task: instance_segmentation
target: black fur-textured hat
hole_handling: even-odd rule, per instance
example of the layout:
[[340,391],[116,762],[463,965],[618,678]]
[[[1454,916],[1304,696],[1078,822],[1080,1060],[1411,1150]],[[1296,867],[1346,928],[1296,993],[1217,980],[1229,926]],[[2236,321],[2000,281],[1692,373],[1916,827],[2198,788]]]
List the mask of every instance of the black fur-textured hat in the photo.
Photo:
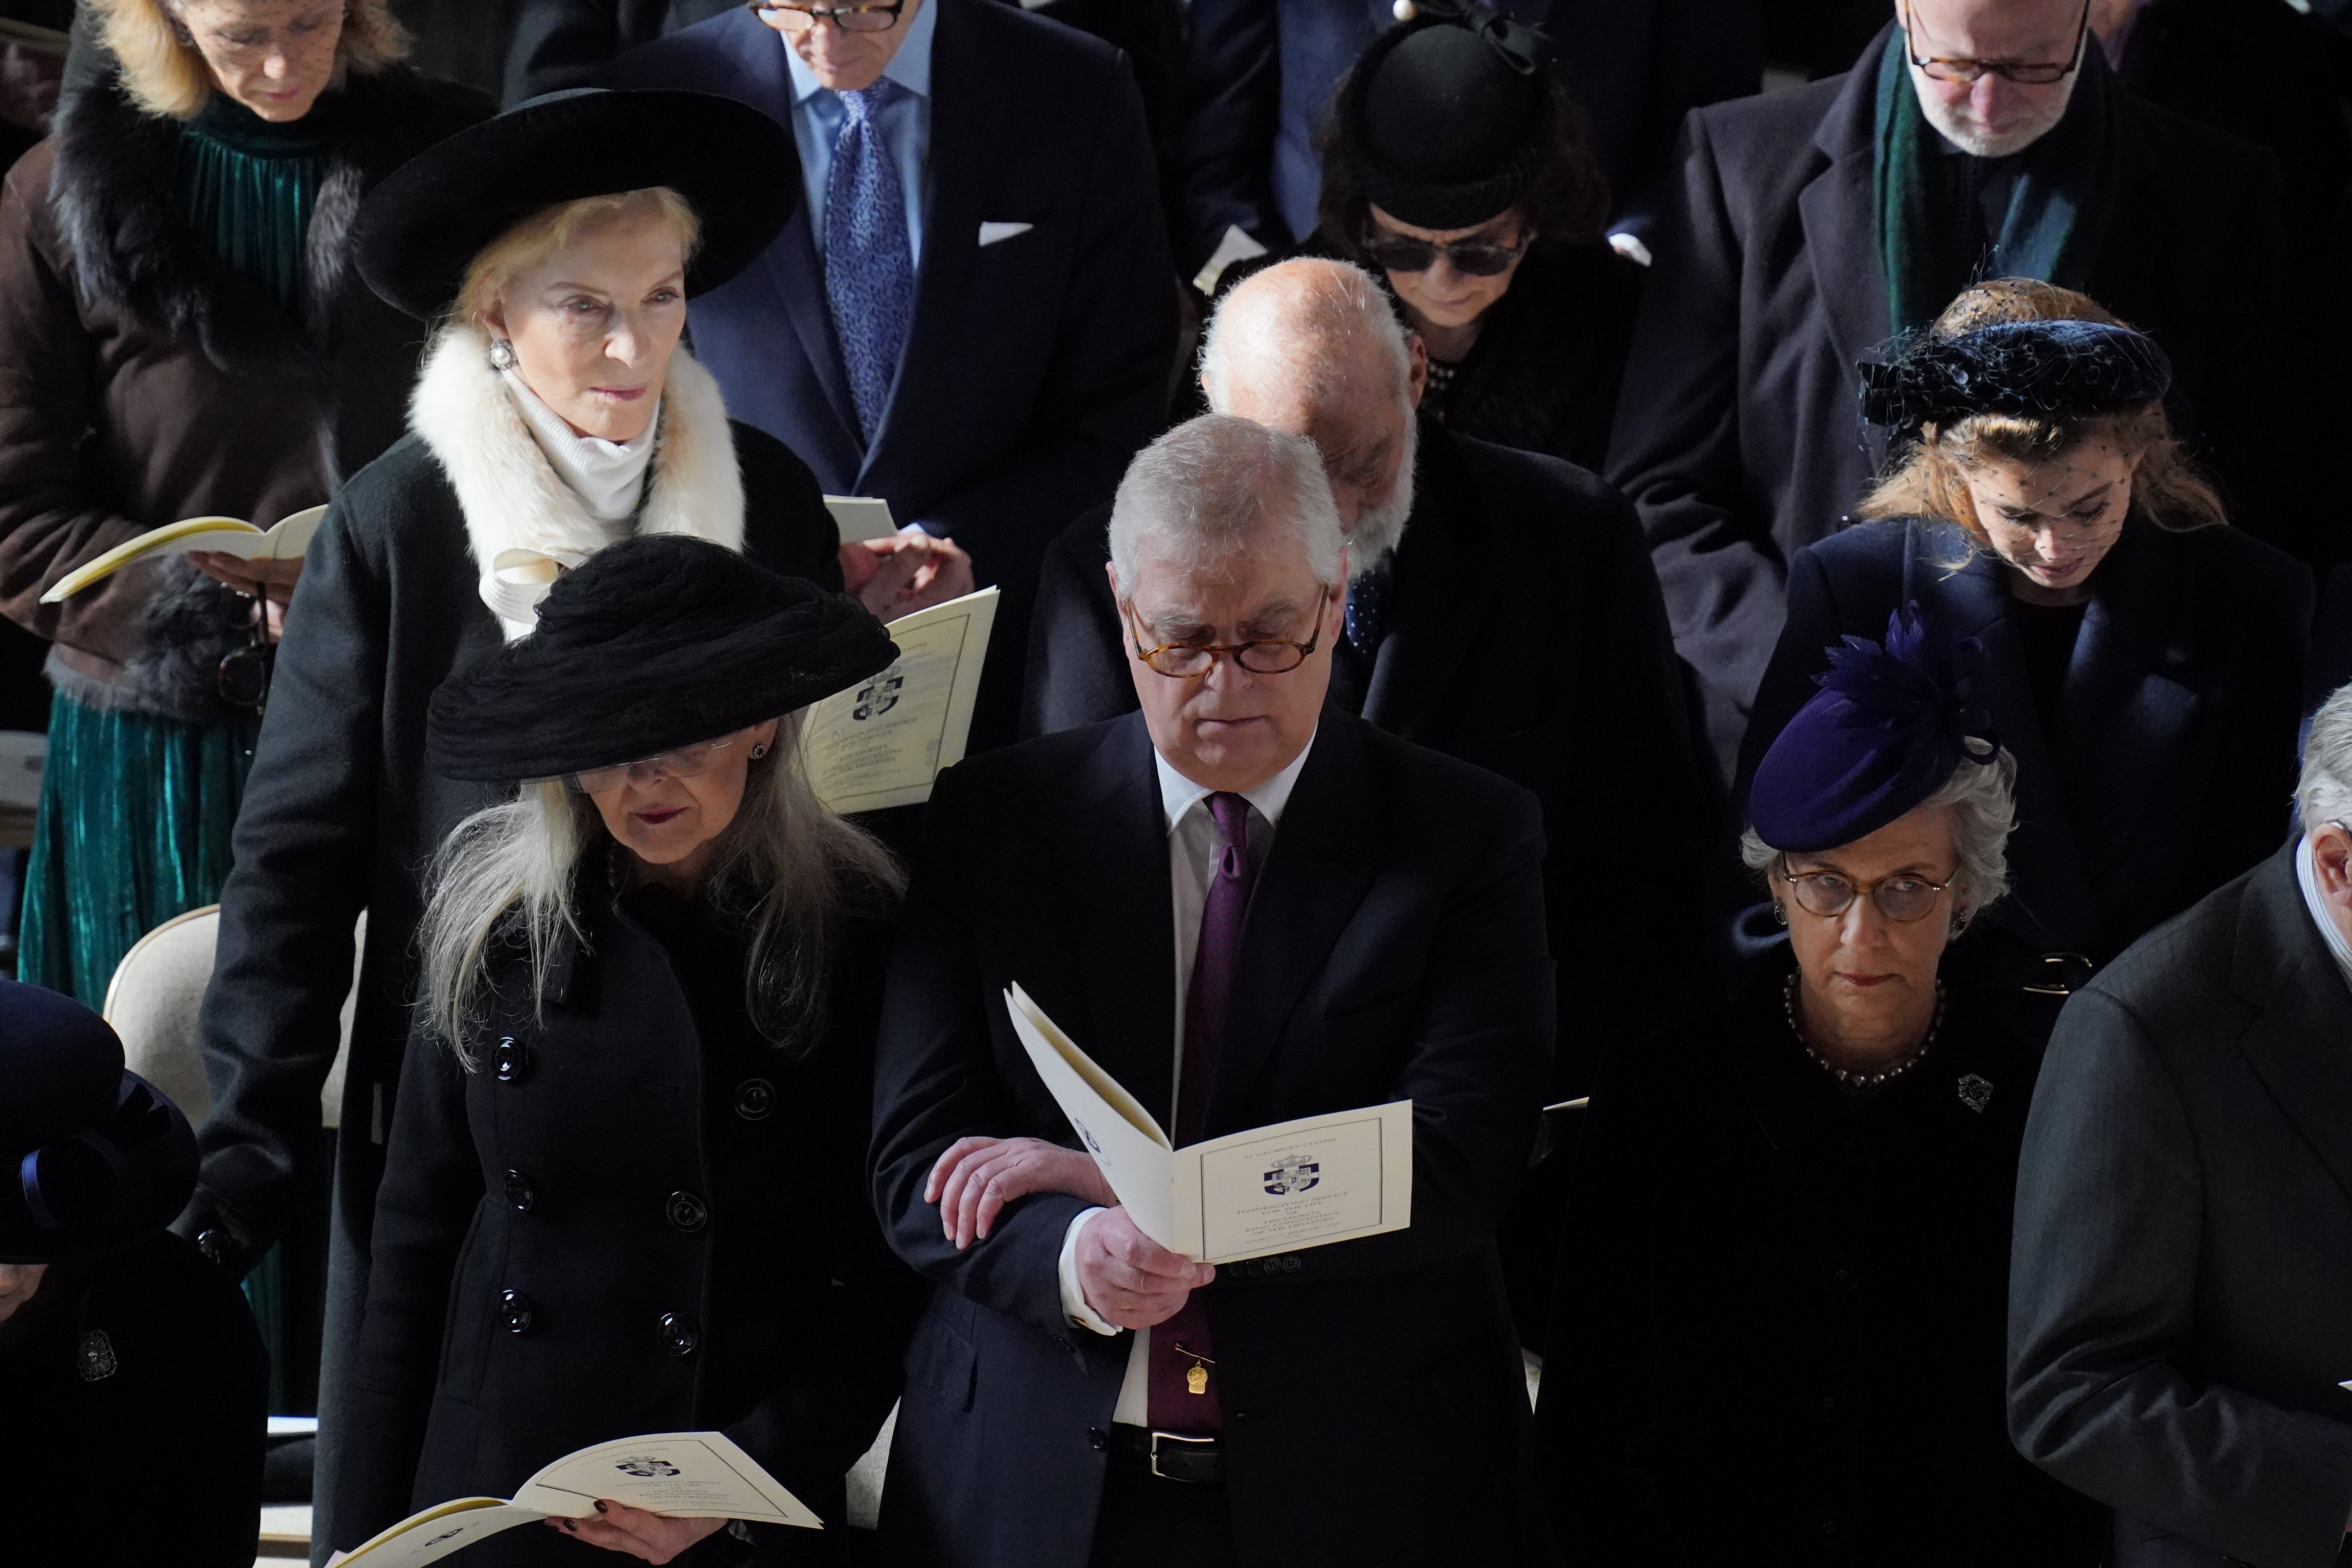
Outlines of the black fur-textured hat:
[[1417,227],[1444,230],[1471,226],[1495,217],[1528,194],[1543,168],[1550,127],[1549,82],[1555,51],[1548,36],[1473,0],[1423,0],[1412,18],[1391,27],[1367,48],[1351,72],[1335,110],[1337,137],[1366,198],[1393,217]]
[[412,317],[430,321],[453,304],[475,256],[517,223],[537,212],[566,202],[657,186],[672,187],[692,206],[700,223],[700,244],[687,270],[687,293],[696,295],[725,282],[760,255],[792,217],[802,182],[778,174],[799,166],[789,130],[754,108],[714,94],[676,89],[578,89],[541,96],[444,139],[385,177],[363,201],[356,227],[357,266],[378,296]]
[[683,535],[656,534],[617,542],[559,578],[539,608],[536,629],[445,680],[433,695],[428,712],[427,757],[433,770],[451,779],[503,782],[555,777],[635,760],[728,734],[808,705],[887,667],[898,653],[884,626],[853,597],[770,571],[721,546]]
[[2072,319],[2000,322],[1943,338],[1923,331],[1897,341],[1883,363],[1861,363],[1863,413],[1866,420],[1905,434],[1979,414],[1995,413],[2057,419],[2081,417],[2157,402],[2170,389],[2172,372],[2168,357],[2152,339],[2122,325]]

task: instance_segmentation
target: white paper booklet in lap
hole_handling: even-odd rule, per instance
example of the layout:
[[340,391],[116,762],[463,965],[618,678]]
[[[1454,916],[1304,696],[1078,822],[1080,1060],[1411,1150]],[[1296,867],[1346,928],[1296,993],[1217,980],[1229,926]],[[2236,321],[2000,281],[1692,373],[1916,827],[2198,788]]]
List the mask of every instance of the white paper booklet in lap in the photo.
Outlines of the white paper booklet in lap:
[[1063,1033],[1017,984],[1004,993],[1012,1022],[1038,1072],[1139,1228],[1161,1246],[1199,1261],[1221,1264],[1405,1229],[1411,1223],[1412,1131],[1411,1100],[1306,1118],[1230,1134],[1178,1149],[1141,1105]]
[[802,731],[803,765],[820,801],[838,814],[870,811],[928,801],[937,773],[962,760],[1000,591],[991,586],[898,619],[887,627],[899,652],[897,660],[875,676],[810,706]]
[[595,1445],[556,1460],[530,1478],[511,1500],[488,1498],[458,1499],[419,1512],[374,1537],[341,1561],[372,1568],[421,1568],[494,1533],[551,1518],[591,1516],[597,1500],[610,1500],[669,1517],[737,1519],[817,1529],[822,1521],[732,1441],[718,1432],[645,1435]]

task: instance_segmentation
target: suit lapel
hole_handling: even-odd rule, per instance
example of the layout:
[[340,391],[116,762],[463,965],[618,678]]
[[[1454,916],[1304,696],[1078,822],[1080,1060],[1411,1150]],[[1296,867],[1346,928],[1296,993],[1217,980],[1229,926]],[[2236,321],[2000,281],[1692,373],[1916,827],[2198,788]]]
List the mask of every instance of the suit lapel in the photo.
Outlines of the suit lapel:
[[1880,47],[1872,49],[1855,65],[1816,135],[1815,145],[1831,162],[1800,194],[1799,209],[1820,306],[1840,363],[1850,367],[1890,335],[1883,265],[1878,246],[1874,178],[1874,80],[1886,34],[1882,32]]
[[1315,980],[1374,879],[1381,863],[1375,789],[1361,721],[1327,704],[1312,750],[1282,817],[1272,851],[1260,869],[1244,927],[1242,952],[1208,1117],[1210,1136],[1249,1127],[1255,1087],[1303,991]]
[[1362,707],[1362,718],[1390,733],[1414,739],[1449,689],[1474,641],[1464,631],[1475,625],[1479,608],[1471,601],[1479,587],[1468,545],[1461,536],[1465,518],[1475,515],[1469,476],[1444,427],[1424,420],[1421,430],[1415,505],[1393,565],[1390,624],[1381,644]]
[[2231,988],[2262,1010],[2236,1042],[2254,1071],[2340,1186],[2352,1196],[2352,1055],[2345,1048],[2352,1037],[2352,994],[2302,900],[2293,846],[2289,845],[2254,871],[2242,897],[2231,979]]
[[863,441],[824,283],[823,262],[817,252],[811,216],[804,206],[798,210],[762,258],[769,287],[778,295],[804,354],[824,393],[827,405],[848,452],[858,453]]

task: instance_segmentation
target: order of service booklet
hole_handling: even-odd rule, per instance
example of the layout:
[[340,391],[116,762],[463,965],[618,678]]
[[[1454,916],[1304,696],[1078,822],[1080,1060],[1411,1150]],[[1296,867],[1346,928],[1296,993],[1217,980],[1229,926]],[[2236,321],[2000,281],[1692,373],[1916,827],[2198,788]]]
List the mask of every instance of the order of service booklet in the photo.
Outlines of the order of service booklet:
[[246,521],[218,515],[187,519],[150,531],[108,551],[65,575],[42,595],[40,604],[57,604],[127,566],[142,561],[195,552],[219,552],[249,560],[291,560],[302,557],[328,509],[322,505],[290,513],[266,531]]
[[1018,984],[1004,992],[1012,1023],[1041,1077],[1139,1230],[1169,1250],[1213,1266],[1405,1229],[1411,1223],[1412,1130],[1411,1100],[1305,1118],[1227,1135],[1177,1149],[1148,1111],[1053,1023]]
[[826,495],[824,500],[836,526],[839,542],[845,544],[886,537],[897,531],[898,528],[887,500],[880,498]]
[[591,1446],[555,1461],[530,1479],[511,1500],[488,1498],[459,1499],[420,1511],[366,1542],[341,1561],[373,1568],[419,1568],[506,1529],[551,1518],[590,1516],[600,1498],[669,1517],[735,1519],[821,1529],[821,1521],[732,1441],[716,1431],[642,1436]]
[[992,586],[893,621],[887,628],[900,652],[892,664],[873,677],[812,705],[802,732],[803,764],[820,801],[837,813],[864,812],[928,801],[937,773],[962,759],[971,726],[975,695],[997,605],[998,590]]

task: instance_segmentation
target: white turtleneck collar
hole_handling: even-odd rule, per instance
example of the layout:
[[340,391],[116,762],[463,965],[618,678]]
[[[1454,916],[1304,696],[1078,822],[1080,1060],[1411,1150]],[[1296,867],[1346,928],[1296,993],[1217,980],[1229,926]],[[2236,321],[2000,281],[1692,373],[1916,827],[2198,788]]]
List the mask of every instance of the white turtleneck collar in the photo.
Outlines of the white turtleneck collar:
[[2296,851],[2297,877],[2306,909],[2327,945],[2348,985],[2352,985],[2352,945],[2337,927],[2320,894],[2316,882],[2312,847],[2307,835],[2299,841]]
[[659,425],[659,406],[640,436],[624,444],[578,434],[540,398],[513,370],[499,373],[518,405],[535,441],[562,481],[580,497],[593,517],[604,523],[624,523],[635,516],[643,500],[646,478]]

